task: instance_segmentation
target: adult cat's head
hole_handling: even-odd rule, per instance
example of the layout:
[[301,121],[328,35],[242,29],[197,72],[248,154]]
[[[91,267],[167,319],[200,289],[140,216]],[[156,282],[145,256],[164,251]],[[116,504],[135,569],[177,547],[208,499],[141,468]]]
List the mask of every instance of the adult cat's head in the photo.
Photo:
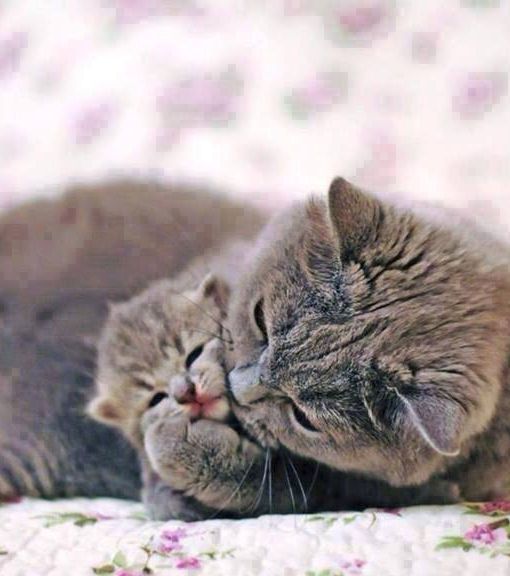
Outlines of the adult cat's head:
[[327,202],[316,199],[287,211],[268,226],[233,298],[230,317],[236,348],[237,367],[230,373],[230,387],[239,405],[237,412],[244,425],[265,444],[282,444],[292,451],[341,469],[359,471],[399,484],[422,482],[465,447],[467,439],[484,429],[494,412],[506,363],[508,324],[509,278],[507,265],[490,261],[490,250],[443,227],[385,204],[339,178],[331,186]]

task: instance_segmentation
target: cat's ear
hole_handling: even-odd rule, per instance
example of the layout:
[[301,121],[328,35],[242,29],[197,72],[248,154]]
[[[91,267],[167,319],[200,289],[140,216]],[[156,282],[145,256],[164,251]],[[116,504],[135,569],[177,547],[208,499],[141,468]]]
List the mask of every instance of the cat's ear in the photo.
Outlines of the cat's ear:
[[414,396],[407,396],[399,392],[396,392],[400,400],[406,423],[417,431],[429,446],[442,455],[452,457],[458,455],[460,451],[461,433],[465,418],[465,413],[459,404],[451,399],[425,394]]
[[364,247],[376,238],[377,231],[382,219],[382,205],[377,199],[362,191],[341,177],[336,177],[331,184],[328,195],[328,202],[329,216],[340,251],[342,260],[351,260],[356,258]]
[[230,288],[222,279],[209,272],[198,287],[198,292],[201,297],[207,299],[212,298],[217,306],[223,311],[226,310],[230,293]]
[[87,414],[92,418],[96,420],[107,424],[114,425],[123,419],[119,408],[111,398],[106,396],[98,396],[89,403],[87,407]]

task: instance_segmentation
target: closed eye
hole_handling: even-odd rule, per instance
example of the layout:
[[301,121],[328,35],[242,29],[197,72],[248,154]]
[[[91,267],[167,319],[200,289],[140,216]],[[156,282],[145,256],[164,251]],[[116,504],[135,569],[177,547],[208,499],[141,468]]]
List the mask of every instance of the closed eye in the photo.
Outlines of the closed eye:
[[168,397],[168,394],[167,394],[163,392],[157,392],[151,399],[149,403],[148,408],[152,408],[159,404],[162,401]]
[[154,388],[154,386],[141,378],[136,378],[134,381],[135,386],[136,386],[145,390],[152,391]]
[[318,433],[319,431],[314,425],[308,418],[304,412],[295,404],[291,404],[289,409],[293,420],[297,423],[298,426],[304,429],[308,432]]
[[203,351],[204,347],[205,346],[201,345],[195,348],[190,352],[186,358],[185,362],[185,366],[187,370],[189,370],[194,362],[199,358]]

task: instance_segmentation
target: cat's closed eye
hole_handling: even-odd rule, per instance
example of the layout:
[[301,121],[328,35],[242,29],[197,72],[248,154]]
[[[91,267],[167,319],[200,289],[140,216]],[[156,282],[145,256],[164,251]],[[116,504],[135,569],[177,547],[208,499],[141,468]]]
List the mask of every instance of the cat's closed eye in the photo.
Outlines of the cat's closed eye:
[[296,405],[292,403],[289,408],[292,418],[299,426],[309,432],[313,432],[315,433],[319,432],[318,430],[312,423],[308,418],[306,414]]
[[265,319],[264,307],[264,303],[263,299],[259,299],[256,304],[254,308],[253,315],[256,327],[260,333],[261,339],[264,343],[268,343],[268,336],[267,327]]
[[200,346],[195,347],[188,355],[186,358],[185,365],[186,369],[189,370],[194,362],[199,358],[203,351],[204,347],[203,345],[198,345]]

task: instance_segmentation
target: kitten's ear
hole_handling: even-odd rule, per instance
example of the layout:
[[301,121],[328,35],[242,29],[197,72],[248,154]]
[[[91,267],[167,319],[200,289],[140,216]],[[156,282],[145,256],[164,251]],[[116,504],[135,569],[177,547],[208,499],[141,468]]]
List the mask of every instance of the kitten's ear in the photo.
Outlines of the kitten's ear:
[[450,399],[424,394],[414,397],[409,397],[397,392],[402,404],[406,420],[422,437],[428,445],[441,455],[453,457],[460,453],[461,432],[465,417],[465,413],[458,403]]
[[230,287],[220,278],[209,272],[201,283],[198,289],[199,294],[204,298],[212,298],[217,306],[223,311],[225,312],[230,294]]
[[375,198],[357,188],[341,177],[336,177],[331,184],[328,195],[329,216],[340,249],[342,260],[355,259],[361,250],[375,237],[382,218],[382,204]]
[[111,398],[99,396],[93,399],[87,406],[87,414],[92,418],[96,420],[107,424],[114,425],[123,419],[119,408]]

